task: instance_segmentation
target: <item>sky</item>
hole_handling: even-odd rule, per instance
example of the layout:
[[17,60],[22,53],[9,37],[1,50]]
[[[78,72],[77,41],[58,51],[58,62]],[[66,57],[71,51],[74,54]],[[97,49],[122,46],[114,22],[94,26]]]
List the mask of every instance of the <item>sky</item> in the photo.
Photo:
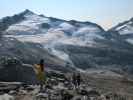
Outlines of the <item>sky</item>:
[[108,29],[114,26],[123,21],[128,20],[133,17],[133,0],[0,0],[0,18],[7,16],[11,16],[11,15],[19,13],[25,10],[26,9],[28,9],[38,14],[44,14],[45,16],[49,16],[67,20],[73,20],[71,19],[82,21],[88,21],[96,23],[100,25],[105,29]]

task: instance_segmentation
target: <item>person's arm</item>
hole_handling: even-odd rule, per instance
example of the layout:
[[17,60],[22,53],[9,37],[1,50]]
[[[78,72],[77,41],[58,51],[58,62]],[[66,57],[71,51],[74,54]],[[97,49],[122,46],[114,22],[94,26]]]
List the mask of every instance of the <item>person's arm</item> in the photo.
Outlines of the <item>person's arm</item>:
[[34,70],[36,74],[39,73],[40,65],[36,64],[32,65],[34,66]]

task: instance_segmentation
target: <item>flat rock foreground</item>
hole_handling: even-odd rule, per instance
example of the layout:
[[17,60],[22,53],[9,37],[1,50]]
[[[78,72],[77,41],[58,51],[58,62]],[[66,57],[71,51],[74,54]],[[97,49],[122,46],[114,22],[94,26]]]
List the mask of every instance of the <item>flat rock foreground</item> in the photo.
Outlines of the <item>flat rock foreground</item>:
[[0,100],[133,100],[133,81],[130,79],[126,79],[122,76],[118,75],[112,76],[115,74],[109,76],[107,73],[101,72],[100,71],[100,75],[97,73],[92,72],[94,73],[81,74],[82,78],[82,82],[80,86],[77,88],[73,88],[73,86],[70,81],[70,78],[71,74],[63,75],[65,74],[55,74],[52,76],[48,78],[48,80],[47,84],[43,90],[41,92],[39,85],[31,85],[25,84],[21,82],[0,82]]

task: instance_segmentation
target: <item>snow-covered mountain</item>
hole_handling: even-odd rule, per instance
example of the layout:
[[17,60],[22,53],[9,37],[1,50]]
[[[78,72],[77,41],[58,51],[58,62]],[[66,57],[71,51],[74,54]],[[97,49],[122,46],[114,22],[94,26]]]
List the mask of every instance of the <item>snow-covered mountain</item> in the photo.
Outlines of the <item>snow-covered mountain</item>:
[[133,18],[132,18],[129,20],[119,24],[111,29],[113,31],[114,31],[118,32],[121,38],[125,40],[129,43],[133,44]]
[[[132,63],[133,56],[133,52],[132,54],[133,49],[132,45],[125,41],[126,40],[130,38],[125,38],[130,34],[132,35],[131,30],[132,32],[132,26],[131,22],[133,22],[132,20],[115,27],[108,31],[104,31],[104,29],[98,25],[94,23],[88,22],[83,22],[72,20],[68,21],[51,17],[47,17],[43,15],[38,15],[29,10],[25,10],[25,11],[19,14],[10,17],[6,17],[0,20],[0,29],[3,33],[5,38],[15,38],[21,42],[22,43],[30,45],[34,45],[35,49],[37,44],[40,44],[43,48],[43,49],[47,51],[46,54],[37,49],[34,50],[37,51],[44,56],[48,55],[47,54],[52,54],[49,58],[52,63],[54,59],[58,59],[59,63],[63,62],[63,66],[67,66],[67,64],[72,67],[71,68],[75,67],[79,70],[78,68],[83,69],[94,68],[121,69],[124,67],[128,67],[132,73],[132,69],[133,61]],[[25,45],[27,46],[25,47],[24,45],[21,49],[25,48],[29,48],[28,52],[33,49],[33,51],[34,51],[33,47]],[[130,27],[130,32],[128,35],[125,30],[128,29],[128,32]],[[31,56],[33,52],[31,52],[29,56],[30,58]],[[21,50],[22,53],[26,51]],[[123,29],[122,26],[126,26]],[[19,55],[20,54],[16,54],[15,56]],[[64,67],[61,68],[64,69]],[[30,42],[31,44],[28,43]],[[15,44],[14,47],[15,49]]]
[[81,22],[73,20],[69,21],[67,21],[50,17],[42,16],[43,15],[38,15],[28,10],[25,10],[25,11],[17,15],[21,15],[25,18],[19,22],[16,23],[9,26],[6,30],[6,34],[8,34],[8,37],[14,37],[20,40],[20,41],[37,42],[46,44],[50,45],[60,44],[60,43],[62,44],[81,45],[91,45],[95,44],[94,40],[97,39],[104,39],[103,35],[104,31],[99,25],[93,23],[87,22]]
[[[95,40],[102,39],[103,41],[104,37],[103,34],[105,33],[104,29],[103,29],[98,25],[94,23],[88,22],[83,22],[72,20],[68,21],[51,17],[47,17],[43,15],[38,15],[29,10],[25,10],[25,11],[21,13],[16,15],[16,16],[20,16],[24,19],[18,21],[15,23],[11,24],[6,28],[4,32],[6,37],[13,37],[17,39],[22,42],[28,42],[39,43],[43,45],[45,49],[46,49],[51,53],[63,60],[65,60],[70,63],[73,64],[68,54],[62,51],[56,50],[55,47],[59,45],[68,45],[87,46],[94,46],[92,47],[99,45]],[[13,18],[15,17],[11,17],[9,18]]]

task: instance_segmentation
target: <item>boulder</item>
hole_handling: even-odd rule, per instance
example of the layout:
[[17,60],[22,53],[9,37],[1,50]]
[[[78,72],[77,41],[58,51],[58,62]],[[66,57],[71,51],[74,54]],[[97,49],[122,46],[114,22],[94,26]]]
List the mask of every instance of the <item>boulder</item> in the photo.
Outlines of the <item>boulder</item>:
[[23,65],[21,61],[15,58],[4,58],[6,57],[0,59],[0,81],[7,82],[22,82],[28,84],[34,84],[38,83],[38,81],[36,77],[36,75],[32,67],[33,66],[27,65]]
[[22,84],[17,82],[9,82],[11,83],[7,82],[0,82],[0,92],[3,93],[7,93],[11,91],[11,90],[16,91],[22,86]]
[[0,100],[14,100],[16,99],[12,96],[8,94],[2,94],[4,95],[0,95]]

